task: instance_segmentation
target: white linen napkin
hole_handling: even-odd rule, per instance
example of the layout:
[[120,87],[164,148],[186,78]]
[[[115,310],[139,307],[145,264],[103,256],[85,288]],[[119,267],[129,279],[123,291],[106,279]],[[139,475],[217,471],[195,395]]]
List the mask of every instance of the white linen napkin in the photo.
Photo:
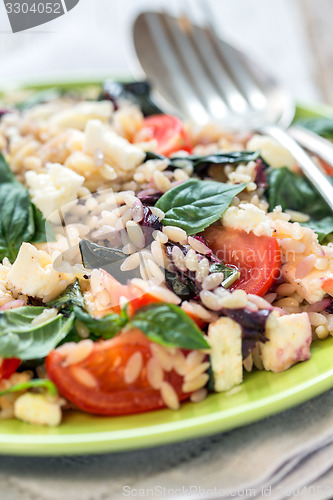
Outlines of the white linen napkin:
[[213,436],[150,449],[104,455],[40,458],[0,457],[0,498],[6,500],[109,500],[127,498],[171,498],[175,499],[252,498],[279,500],[289,498],[320,500],[333,498],[333,435],[333,390],[297,407],[242,428]]

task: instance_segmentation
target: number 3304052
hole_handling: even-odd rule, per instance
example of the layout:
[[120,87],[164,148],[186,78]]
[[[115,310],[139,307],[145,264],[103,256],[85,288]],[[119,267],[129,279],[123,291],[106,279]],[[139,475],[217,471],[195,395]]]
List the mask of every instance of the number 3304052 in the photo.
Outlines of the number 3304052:
[[45,2],[35,2],[29,5],[29,4],[25,2],[21,3],[17,2],[7,2],[5,5],[8,14],[22,13],[24,14],[31,13],[44,14],[42,13],[53,14],[62,14],[61,3]]

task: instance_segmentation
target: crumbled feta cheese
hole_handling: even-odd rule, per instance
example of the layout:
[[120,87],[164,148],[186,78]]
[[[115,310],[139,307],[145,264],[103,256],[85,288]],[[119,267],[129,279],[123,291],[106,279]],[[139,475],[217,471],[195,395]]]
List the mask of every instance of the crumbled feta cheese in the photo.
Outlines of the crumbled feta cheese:
[[267,235],[272,236],[272,231],[269,218],[266,216],[265,212],[254,205],[250,203],[241,203],[238,207],[234,206],[229,207],[224,213],[222,217],[222,222],[223,226],[246,231],[248,234],[251,230],[257,236]]
[[70,128],[81,130],[83,131],[88,121],[93,119],[97,119],[106,123],[110,118],[113,111],[113,104],[109,101],[102,101],[98,102],[94,101],[87,101],[85,102],[81,102],[67,109],[62,110],[56,113],[50,118],[49,123],[52,128],[52,126],[60,130],[64,130]]
[[36,425],[42,425],[54,427],[59,425],[61,421],[62,415],[59,401],[46,394],[37,394],[28,392],[17,398],[14,404],[14,413],[16,418],[25,422]]
[[323,299],[326,294],[333,296],[333,272],[328,269],[323,271],[319,270],[313,268],[311,272],[306,276],[302,278],[297,278],[295,277],[297,266],[289,263],[282,266],[282,273],[285,280],[286,281],[295,285],[297,293],[304,299],[311,304],[315,303]]
[[84,182],[84,177],[77,174],[70,169],[58,164],[53,164],[49,163],[47,166],[47,173],[37,173],[33,171],[26,172],[25,176],[28,189],[33,202],[41,211],[46,218],[49,215],[54,211],[64,205],[76,199],[78,191],[82,186]]
[[274,168],[281,167],[287,167],[292,170],[295,166],[295,160],[288,150],[283,147],[276,141],[268,136],[262,135],[254,135],[247,144],[247,149],[253,151],[257,151],[259,150],[262,157],[270,166]]
[[327,293],[333,296],[333,257],[327,256],[328,261],[327,268],[323,270],[319,270],[314,267],[310,269],[307,275],[299,277],[297,273],[298,266],[302,263],[303,259],[311,255],[321,257],[325,257],[325,248],[318,243],[318,238],[312,229],[300,226],[298,223],[291,223],[285,220],[278,220],[271,220],[271,224],[279,243],[282,257],[282,274],[285,281],[293,284],[296,288],[296,292],[304,299],[311,304],[322,300]]
[[132,171],[144,161],[145,154],[141,149],[133,145],[127,140],[125,138],[121,137],[101,123],[99,120],[90,120],[87,124],[85,131],[85,137],[83,145],[84,152],[94,155],[96,150],[100,149],[106,158],[108,163],[113,167],[118,167],[124,171]]
[[211,353],[210,355],[211,365],[214,377],[214,388],[216,392],[226,391],[241,383],[243,378],[242,353],[242,330],[238,323],[227,317],[223,317],[208,326],[208,340],[211,347]]
[[279,372],[287,369],[294,364],[300,361],[304,361],[310,359],[310,346],[312,339],[312,331],[308,315],[305,311],[304,313],[286,315],[279,317],[275,317],[272,313],[268,318],[266,325],[266,335],[269,341],[261,345],[261,357],[265,370]]
[[56,270],[53,265],[52,258],[45,252],[41,250],[37,250],[34,246],[28,243],[23,243],[19,251],[17,258],[9,271],[6,278],[6,287],[16,293],[23,294],[29,296],[40,298],[47,302],[58,296],[76,277],[70,274],[64,274]]

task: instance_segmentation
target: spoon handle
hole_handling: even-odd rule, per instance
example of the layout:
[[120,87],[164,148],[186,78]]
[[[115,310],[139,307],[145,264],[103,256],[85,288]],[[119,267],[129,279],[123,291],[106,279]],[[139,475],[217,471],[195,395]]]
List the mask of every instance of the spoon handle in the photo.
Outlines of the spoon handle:
[[333,212],[333,187],[327,177],[320,168],[309,156],[299,144],[284,130],[276,126],[267,125],[260,129],[261,132],[270,136],[280,143],[283,146],[292,154],[305,175],[319,193],[325,200]]

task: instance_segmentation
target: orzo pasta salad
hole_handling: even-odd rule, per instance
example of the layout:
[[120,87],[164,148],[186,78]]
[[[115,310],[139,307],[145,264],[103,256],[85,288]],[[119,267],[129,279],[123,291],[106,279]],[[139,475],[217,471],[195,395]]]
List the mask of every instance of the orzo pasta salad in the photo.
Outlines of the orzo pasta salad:
[[270,138],[246,131],[230,134],[213,124],[201,127],[160,112],[150,98],[147,82],[124,84],[108,82],[101,88],[65,91],[55,89],[27,95],[12,93],[3,99],[0,116],[0,417],[16,418],[32,424],[58,426],[69,408],[99,415],[124,415],[166,408],[177,410],[183,402],[199,403],[211,392],[227,392],[242,384],[244,373],[254,370],[282,371],[310,358],[311,342],[333,334],[333,246],[329,239],[333,229],[333,216],[324,201],[306,180],[292,156]]

